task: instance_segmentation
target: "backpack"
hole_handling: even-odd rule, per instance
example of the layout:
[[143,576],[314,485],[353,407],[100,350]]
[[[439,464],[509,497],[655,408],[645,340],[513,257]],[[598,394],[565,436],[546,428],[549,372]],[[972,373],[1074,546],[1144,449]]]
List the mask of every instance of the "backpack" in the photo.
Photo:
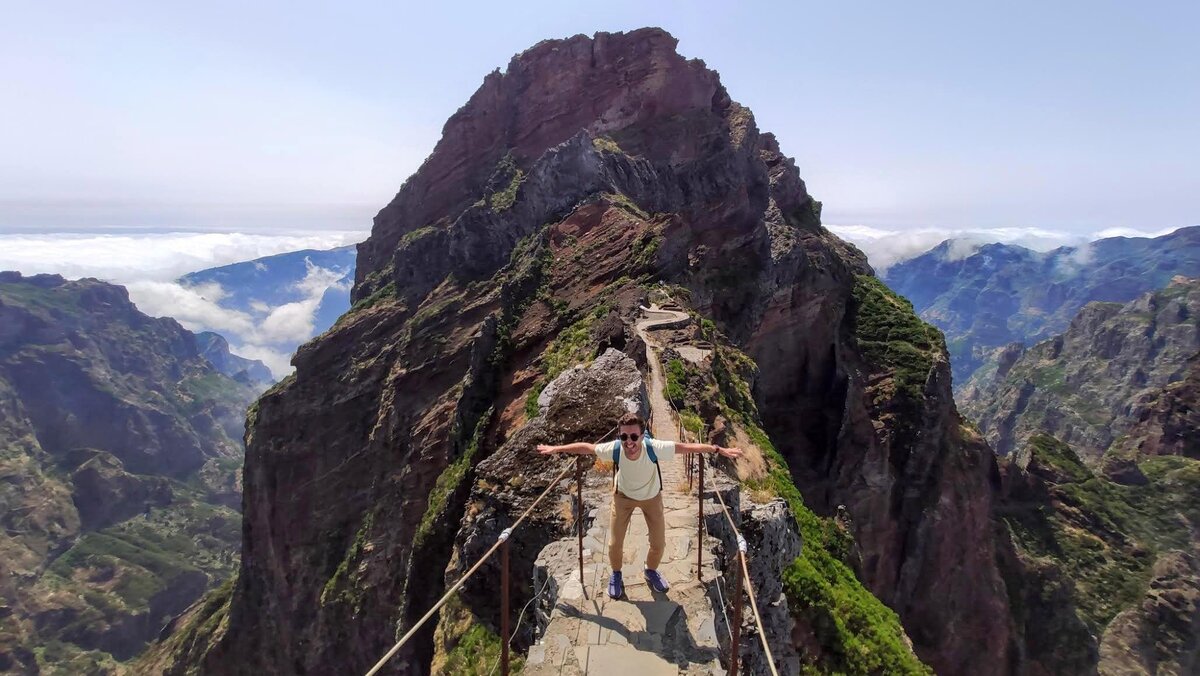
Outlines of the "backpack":
[[[661,470],[656,454],[653,450],[652,445],[648,443],[652,438],[649,432],[647,431],[643,433],[643,439],[644,447],[651,462],[655,465],[658,475],[660,486],[660,493],[663,489],[663,482]],[[617,483],[617,474],[620,458],[623,454],[623,449],[619,441],[616,441],[617,447],[613,456],[613,466],[614,490],[616,490]]]

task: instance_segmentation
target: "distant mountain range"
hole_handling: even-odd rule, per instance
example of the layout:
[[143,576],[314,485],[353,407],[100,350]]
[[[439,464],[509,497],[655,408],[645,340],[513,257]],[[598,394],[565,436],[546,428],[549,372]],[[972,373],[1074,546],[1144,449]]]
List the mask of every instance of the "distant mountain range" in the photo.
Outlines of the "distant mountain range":
[[119,673],[115,662],[135,656],[170,618],[188,606],[208,588],[232,575],[237,563],[243,436],[247,407],[262,388],[245,370],[241,379],[226,377],[210,361],[221,356],[223,342],[209,338],[206,353],[197,337],[170,318],[150,318],[136,309],[124,288],[91,279],[68,281],[58,275],[0,274],[0,518],[0,671],[23,673]]
[[889,267],[883,279],[896,291],[911,300],[919,315],[945,332],[957,390],[995,349],[1016,342],[1031,345],[1064,330],[1080,308],[1090,301],[1127,302],[1146,292],[1164,287],[1175,275],[1200,276],[1200,227],[1195,225],[1158,238],[1106,238],[1082,247],[1063,247],[1044,253],[1018,246],[999,243],[980,245],[949,239],[923,255]]
[[[356,248],[352,245],[328,250],[301,250],[194,272],[177,279],[185,287],[208,290],[207,285],[217,285],[210,300],[224,310],[236,314],[240,324],[249,328],[240,331],[221,326],[219,333],[238,346],[250,346],[280,355],[272,366],[278,378],[285,362],[301,343],[326,331],[350,306],[350,290],[353,285],[356,256]],[[256,368],[251,377],[260,377],[263,373]],[[214,332],[219,327],[209,326]]]
[[267,309],[303,300],[309,295],[302,285],[314,267],[330,271],[338,284],[349,283],[343,288],[331,288],[322,295],[321,307],[316,316],[332,316],[328,323],[317,322],[316,333],[324,332],[349,305],[349,287],[353,282],[356,252],[354,244],[329,250],[300,250],[202,270],[182,276],[178,281],[187,286],[195,286],[206,283],[219,283],[226,294],[220,301],[221,306],[253,314],[263,314]]
[[[1200,280],[1177,277],[1166,288],[1146,294],[1126,304],[1094,302],[1082,308],[1064,333],[1026,349],[1015,346],[1002,352],[1002,357],[978,370],[958,394],[963,412],[978,422],[992,449],[1004,456],[1024,446],[1033,434],[1047,433],[1070,445],[1084,462],[1096,466],[1114,445],[1132,445],[1145,434],[1127,438],[1137,423],[1147,421],[1164,396],[1164,388],[1186,381],[1200,350]],[[1187,439],[1162,439],[1161,429],[1152,448],[1186,445]]]
[[259,360],[246,359],[231,353],[228,342],[223,336],[213,332],[200,332],[196,334],[197,344],[203,357],[207,359],[218,371],[242,383],[263,389],[273,384],[275,380],[269,368]]

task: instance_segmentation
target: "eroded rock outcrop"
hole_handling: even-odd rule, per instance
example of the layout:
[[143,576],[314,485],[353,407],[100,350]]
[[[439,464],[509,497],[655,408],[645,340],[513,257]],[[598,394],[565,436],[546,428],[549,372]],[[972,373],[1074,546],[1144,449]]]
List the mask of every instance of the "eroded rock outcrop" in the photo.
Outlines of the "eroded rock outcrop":
[[1146,595],[1139,605],[1119,614],[1105,631],[1100,647],[1101,661],[1100,674],[1188,674],[1200,671],[1200,563],[1195,554],[1173,550],[1156,561]]
[[[470,487],[466,512],[459,527],[445,576],[447,584],[459,579],[467,568],[491,547],[498,537],[575,458],[540,456],[529,451],[538,444],[574,440],[596,440],[611,438],[616,419],[630,410],[648,417],[645,384],[635,362],[611,347],[585,368],[581,365],[563,372],[544,389],[538,399],[538,415],[521,428],[475,468],[475,481]],[[533,564],[548,544],[569,534],[566,527],[579,518],[571,493],[573,472],[523,525],[520,534],[510,541],[511,568],[521,573],[512,576],[512,602],[516,608],[524,607],[535,591],[531,586]],[[461,591],[462,602],[440,617],[438,654],[443,661],[449,659],[463,632],[463,627],[485,620],[492,633],[498,632],[500,610],[497,584],[500,579],[500,562],[496,556]],[[522,626],[522,633],[514,644],[519,651],[528,648],[535,621]],[[445,663],[435,663],[434,671],[445,670]],[[594,457],[587,460],[589,474]],[[563,512],[571,515],[570,521],[562,518]]]
[[[1187,452],[1194,446],[1182,432],[1195,418],[1179,402],[1195,390],[1194,359],[1200,351],[1200,281],[1177,277],[1170,285],[1126,304],[1096,303],[1086,306],[1075,318],[1066,332],[1026,350],[1009,368],[993,373],[982,371],[962,389],[963,410],[976,420],[997,453],[1008,454],[1037,433],[1048,433],[1071,445],[1088,464],[1097,464],[1115,442],[1132,453]],[[1132,429],[1140,422],[1145,430]]]

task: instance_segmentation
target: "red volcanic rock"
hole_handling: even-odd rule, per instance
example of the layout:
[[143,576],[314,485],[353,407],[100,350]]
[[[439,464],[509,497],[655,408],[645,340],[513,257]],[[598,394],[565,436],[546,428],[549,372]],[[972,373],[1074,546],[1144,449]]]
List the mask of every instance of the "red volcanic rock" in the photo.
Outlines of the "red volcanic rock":
[[[530,394],[550,375],[548,362],[591,359],[604,346],[637,353],[630,326],[651,286],[664,282],[762,366],[753,393],[761,416],[814,510],[827,516],[846,504],[862,558],[862,583],[898,612],[920,658],[942,673],[1008,674],[1018,669],[1004,583],[995,565],[989,481],[996,465],[985,445],[960,433],[944,355],[928,372],[911,438],[892,435],[883,375],[865,365],[848,312],[857,276],[872,274],[863,255],[820,226],[820,209],[772,135],[759,132],[749,110],[730,100],[716,73],[675,53],[676,40],[659,28],[542,42],[512,59],[505,73],[495,72],[448,122],[433,153],[376,218],[371,237],[359,247],[354,311],[295,355],[296,376],[265,394],[247,436],[243,564],[223,637],[203,660],[213,673],[365,671],[441,595],[462,528],[508,465],[489,463],[484,477],[475,472],[498,448],[517,465]],[[428,628],[394,659],[395,673],[422,674],[431,662],[435,640]],[[471,608],[484,624],[497,622],[493,608]],[[487,507],[508,519],[511,506],[499,500]],[[538,537],[559,538],[551,518]],[[517,589],[514,605],[526,602],[532,590]]]
[[493,71],[469,100],[445,124],[441,140],[416,174],[405,183],[395,198],[376,217],[371,238],[360,245],[356,282],[387,265],[399,239],[408,232],[438,221],[478,200],[499,159],[510,151],[519,166],[526,166],[549,149],[585,130],[595,137],[636,128],[637,132],[627,149],[654,159],[682,162],[700,155],[705,138],[687,134],[688,127],[717,127],[729,100],[716,73],[706,68],[701,60],[683,58],[675,50],[678,41],[662,29],[647,28],[625,33],[598,33],[593,39],[581,34],[565,40],[546,40],[513,57],[505,72]]

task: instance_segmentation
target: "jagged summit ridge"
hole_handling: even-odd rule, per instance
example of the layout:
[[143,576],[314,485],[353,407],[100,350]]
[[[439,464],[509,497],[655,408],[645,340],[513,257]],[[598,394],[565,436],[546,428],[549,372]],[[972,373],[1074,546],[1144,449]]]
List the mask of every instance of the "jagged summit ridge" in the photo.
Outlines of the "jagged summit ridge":
[[[650,165],[679,168],[690,163],[705,163],[720,148],[761,145],[763,149],[778,154],[778,146],[769,134],[760,138],[749,111],[730,100],[717,74],[698,60],[688,60],[676,52],[677,40],[661,29],[647,28],[625,33],[608,33],[545,41],[513,57],[505,72],[492,72],[464,106],[446,122],[442,137],[429,157],[376,218],[370,239],[360,245],[355,300],[368,295],[387,282],[383,278],[372,284],[368,278],[388,267],[401,240],[424,227],[444,228],[490,192],[497,178],[509,185],[516,170],[528,174],[532,165],[551,159],[547,152],[581,134],[611,140],[625,155],[640,158]],[[788,181],[795,194],[779,207],[789,211],[809,199],[793,165],[782,157],[770,160],[771,174],[790,165]],[[508,173],[496,171],[507,157],[512,167]]]

